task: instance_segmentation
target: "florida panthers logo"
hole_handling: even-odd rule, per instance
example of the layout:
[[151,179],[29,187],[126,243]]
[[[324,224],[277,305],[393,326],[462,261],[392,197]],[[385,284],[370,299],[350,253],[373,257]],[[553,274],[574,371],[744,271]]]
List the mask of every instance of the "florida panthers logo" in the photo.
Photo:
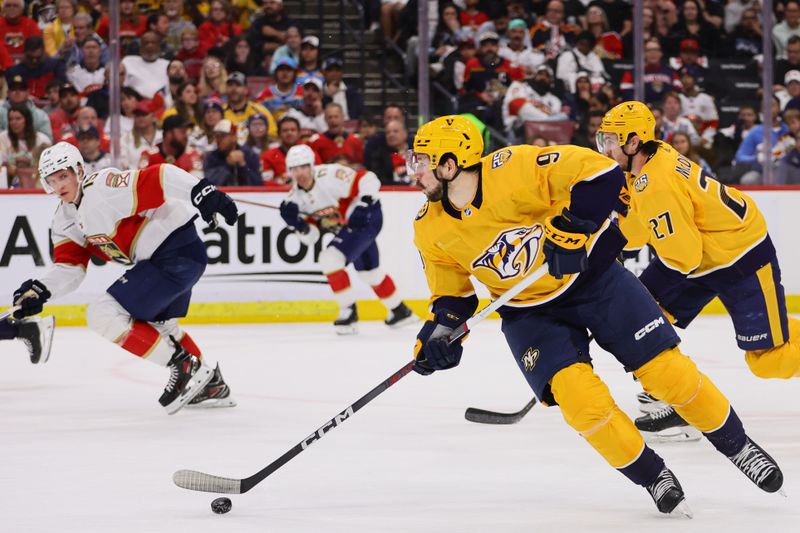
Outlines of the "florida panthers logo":
[[527,273],[539,252],[541,239],[543,235],[543,228],[538,224],[531,227],[518,227],[501,232],[495,240],[478,259],[472,263],[472,268],[476,269],[480,267],[487,268],[495,272],[500,279],[506,279]]

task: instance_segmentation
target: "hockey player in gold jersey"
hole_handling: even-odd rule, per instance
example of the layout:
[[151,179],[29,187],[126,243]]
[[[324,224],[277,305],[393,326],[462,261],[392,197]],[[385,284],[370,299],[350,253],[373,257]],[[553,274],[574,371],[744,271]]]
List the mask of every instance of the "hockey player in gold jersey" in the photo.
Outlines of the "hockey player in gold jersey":
[[415,368],[421,375],[457,366],[463,351],[461,343],[447,344],[446,336],[477,309],[477,299],[469,276],[474,276],[497,297],[546,261],[549,272],[500,309],[502,330],[518,366],[538,398],[548,405],[558,404],[567,423],[577,430],[611,465],[635,483],[645,487],[662,513],[685,508],[683,490],[662,459],[646,444],[630,419],[617,407],[606,386],[592,370],[587,329],[596,341],[636,375],[649,393],[676,406],[681,414],[706,435],[710,442],[765,492],[779,491],[783,476],[774,460],[746,436],[740,420],[723,394],[676,346],[681,342],[655,301],[633,275],[614,260],[626,243],[612,218],[624,180],[623,170],[613,161],[590,150],[573,146],[511,146],[482,157],[483,145],[478,128],[464,117],[446,116],[423,125],[416,134],[412,153],[407,155],[411,172],[429,200],[415,219],[415,243],[420,252],[431,293],[430,316],[418,334],[415,349]]
[[[788,378],[800,376],[800,321],[788,317],[777,257],[763,215],[750,197],[717,181],[700,167],[663,142],[655,140],[653,115],[643,103],[633,101],[620,104],[607,113],[597,134],[598,151],[617,161],[628,173],[626,183],[631,205],[627,215],[620,218],[620,227],[629,241],[628,250],[650,245],[657,256],[639,277],[676,326],[685,328],[714,297],[719,297],[732,318],[739,347],[746,351],[745,359],[753,374],[763,378]],[[644,408],[652,414],[637,421],[637,426],[661,439],[682,438],[680,417],[667,406],[653,404]],[[642,396],[643,404],[648,406],[647,397]]]

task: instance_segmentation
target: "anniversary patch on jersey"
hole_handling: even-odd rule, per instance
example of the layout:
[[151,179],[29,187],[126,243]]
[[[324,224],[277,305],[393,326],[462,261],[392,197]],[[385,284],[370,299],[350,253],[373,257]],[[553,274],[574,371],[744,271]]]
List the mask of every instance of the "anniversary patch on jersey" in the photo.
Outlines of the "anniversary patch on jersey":
[[540,355],[540,351],[532,347],[529,347],[522,356],[520,360],[521,361],[525,371],[528,372],[532,371],[535,367],[537,362]]
[[425,203],[420,209],[417,214],[415,218],[415,220],[419,220],[424,217],[427,213],[429,208],[429,202],[426,201]]
[[511,149],[502,149],[494,154],[492,157],[492,161],[491,168],[494,169],[498,168],[502,166],[511,158],[512,154]]
[[634,185],[635,190],[640,193],[644,191],[648,186],[649,182],[647,175],[643,174],[635,180]]
[[472,268],[486,268],[496,273],[500,279],[507,279],[522,274],[526,274],[534,262],[539,252],[544,231],[540,224],[528,227],[518,227],[503,231],[499,234],[485,252],[472,263]]
[[113,173],[108,173],[106,180],[106,185],[111,188],[129,187],[130,181],[130,173],[128,172],[119,174]]
[[110,259],[119,264],[126,265],[132,265],[133,261],[127,256],[111,238],[106,235],[95,235],[87,237],[87,241],[92,245],[96,247],[100,250]]

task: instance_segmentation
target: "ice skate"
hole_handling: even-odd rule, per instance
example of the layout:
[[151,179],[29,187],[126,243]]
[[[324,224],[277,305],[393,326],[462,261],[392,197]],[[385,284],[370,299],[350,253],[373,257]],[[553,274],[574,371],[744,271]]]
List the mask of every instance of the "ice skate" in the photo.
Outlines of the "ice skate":
[[760,488],[766,492],[772,493],[780,491],[783,483],[783,476],[781,471],[774,459],[748,437],[742,449],[736,455],[729,457],[733,464],[738,468],[752,481]]
[[682,419],[680,416],[671,406],[664,404],[663,408],[646,415],[637,418],[634,423],[637,428],[642,434],[646,442],[651,443],[686,442],[696,441],[702,439],[702,433]]
[[159,399],[159,403],[164,407],[168,414],[173,415],[202,391],[214,376],[214,371],[195,356],[187,352],[174,338],[170,337],[175,347],[175,352],[168,364],[171,374],[163,393]]
[[334,326],[337,334],[342,335],[351,335],[357,333],[358,313],[357,314],[356,303],[349,306],[341,308],[338,317],[334,322]]
[[683,516],[687,518],[692,518],[692,513],[685,501],[685,496],[681,486],[675,476],[668,468],[664,467],[654,482],[646,487],[648,491],[660,512],[666,514],[673,514],[677,516]]
[[43,364],[47,362],[49,358],[52,345],[55,321],[55,317],[51,316],[39,318],[32,318],[16,321],[19,339],[25,343],[28,349],[30,358],[32,364]]
[[646,392],[642,392],[637,395],[637,399],[639,403],[639,409],[642,413],[647,414],[660,410],[668,405],[667,404],[657,399]]
[[191,399],[186,408],[196,409],[205,408],[235,407],[237,403],[230,395],[230,389],[224,380],[218,363],[214,370],[212,378],[201,392]]
[[415,323],[419,321],[417,317],[410,308],[402,302],[399,305],[389,311],[389,315],[384,322],[387,326],[394,328],[400,328]]

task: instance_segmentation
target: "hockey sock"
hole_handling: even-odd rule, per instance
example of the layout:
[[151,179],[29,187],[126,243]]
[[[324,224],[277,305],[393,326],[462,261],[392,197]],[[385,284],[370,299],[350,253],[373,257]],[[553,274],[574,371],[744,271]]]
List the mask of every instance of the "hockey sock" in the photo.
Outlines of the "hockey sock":
[[800,322],[796,319],[788,318],[789,339],[782,344],[768,349],[747,351],[745,357],[747,363],[753,374],[761,378],[779,378],[786,379],[794,377],[800,377]]
[[696,428],[705,433],[715,431],[722,427],[728,417],[730,405],[727,399],[717,388],[710,379],[699,371],[693,361],[679,351],[676,346],[663,352],[641,367],[635,370],[634,374],[640,381],[645,391],[660,400],[672,405],[681,417]]
[[716,449],[726,456],[731,457],[740,451],[744,445],[746,440],[746,435],[741,421],[731,406],[728,416],[723,424],[717,429],[703,433]]
[[593,371],[588,363],[575,363],[557,373],[550,382],[552,392],[560,408],[565,421],[585,438],[607,461],[611,465],[637,484],[646,485],[652,482],[664,466],[663,460],[644,444],[643,438],[631,420],[616,405],[606,385]]
[[181,345],[187,352],[200,358],[201,358],[202,354],[200,349],[194,341],[189,335],[189,334],[184,332],[183,336],[179,341]]
[[333,292],[334,298],[339,304],[341,309],[350,306],[355,302],[349,276],[344,268],[330,273],[325,273],[329,284]]
[[396,308],[402,301],[397,294],[396,287],[391,277],[385,274],[377,268],[369,271],[360,271],[359,274],[362,279],[371,286],[376,295],[389,310]]
[[113,341],[127,351],[139,357],[148,359],[150,361],[165,367],[170,360],[175,349],[167,342],[153,326],[146,322],[134,320],[130,328],[118,338]]
[[7,320],[0,320],[0,340],[9,340],[17,338],[17,326],[10,321],[6,319]]

